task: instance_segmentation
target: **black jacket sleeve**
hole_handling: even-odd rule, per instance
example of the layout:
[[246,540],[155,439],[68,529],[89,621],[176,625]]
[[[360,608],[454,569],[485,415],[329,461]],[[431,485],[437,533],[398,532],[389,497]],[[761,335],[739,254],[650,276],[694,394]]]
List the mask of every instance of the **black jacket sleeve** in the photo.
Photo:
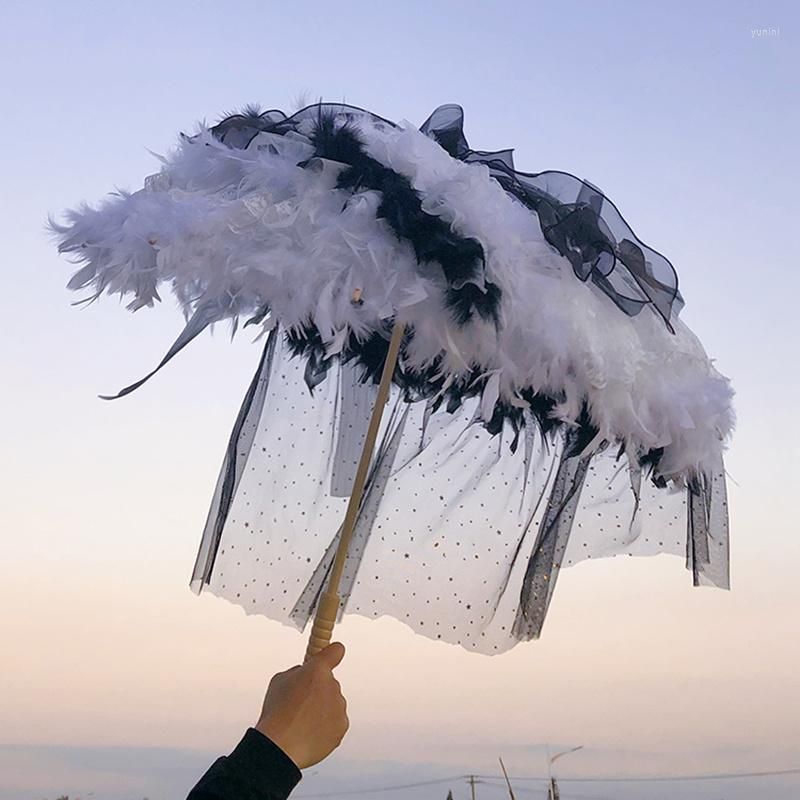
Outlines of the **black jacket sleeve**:
[[268,738],[251,727],[229,756],[219,758],[209,769],[189,794],[186,800],[286,800],[301,778],[300,770],[284,752]]

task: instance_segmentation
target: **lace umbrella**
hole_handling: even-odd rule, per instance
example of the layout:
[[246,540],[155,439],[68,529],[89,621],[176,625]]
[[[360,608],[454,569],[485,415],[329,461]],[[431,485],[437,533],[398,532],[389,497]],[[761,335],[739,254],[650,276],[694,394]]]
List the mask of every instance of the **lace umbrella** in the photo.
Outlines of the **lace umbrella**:
[[226,319],[260,327],[267,334],[263,354],[233,430],[196,560],[191,585],[301,629],[315,615],[309,651],[324,647],[340,614],[391,615],[426,636],[493,654],[540,634],[560,569],[585,558],[622,554],[681,553],[697,584],[728,585],[728,521],[722,451],[733,426],[732,389],[678,315],[683,303],[672,264],[638,239],[612,202],[596,187],[567,173],[516,171],[511,152],[471,150],[463,133],[463,110],[457,105],[440,106],[419,129],[347,105],[319,103],[290,114],[249,108],[182,139],[142,189],[67,213],[65,224],[51,223],[62,250],[83,264],[68,286],[129,297],[132,311],[155,303],[160,285],[171,287],[189,320],[158,369],[210,323]]

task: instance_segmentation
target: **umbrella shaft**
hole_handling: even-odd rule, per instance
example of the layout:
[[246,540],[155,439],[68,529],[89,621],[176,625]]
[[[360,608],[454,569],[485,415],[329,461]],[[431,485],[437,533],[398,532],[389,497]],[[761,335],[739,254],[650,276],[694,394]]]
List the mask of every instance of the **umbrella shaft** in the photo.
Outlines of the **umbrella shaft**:
[[330,642],[340,602],[338,590],[346,559],[359,511],[369,468],[383,413],[389,394],[392,379],[399,354],[405,327],[404,323],[395,321],[393,330],[366,436],[362,450],[338,545],[334,562],[326,591],[322,594],[318,603],[308,647],[306,653],[306,659],[320,651]]

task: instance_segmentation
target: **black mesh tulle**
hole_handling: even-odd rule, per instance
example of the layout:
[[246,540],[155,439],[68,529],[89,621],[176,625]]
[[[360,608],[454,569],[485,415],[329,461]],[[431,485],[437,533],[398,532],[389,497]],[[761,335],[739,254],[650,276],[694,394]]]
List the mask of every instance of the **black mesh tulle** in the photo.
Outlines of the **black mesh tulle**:
[[583,281],[590,280],[603,291],[627,314],[634,315],[650,303],[671,328],[671,317],[678,314],[683,305],[675,269],[665,257],[640,241],[615,206],[597,187],[566,172],[552,171],[530,174],[515,170],[511,148],[495,152],[475,151],[470,149],[463,132],[463,108],[452,104],[439,107],[420,128],[423,132],[434,137],[452,156],[464,161],[483,163],[504,188],[537,213],[545,239],[570,261],[577,277]]
[[[533,421],[522,430],[520,445],[512,452],[510,427],[493,436],[479,422],[479,398],[468,399],[453,413],[432,410],[431,401],[409,402],[397,386],[392,389],[341,586],[342,611],[373,617],[390,614],[421,634],[478,652],[497,653],[540,634],[560,569],[583,559],[621,554],[648,555],[663,552],[685,555],[695,583],[728,586],[727,510],[722,465],[687,488],[667,491],[642,478],[642,469],[612,447],[586,456],[575,449],[569,433],[559,429],[544,436]],[[311,617],[333,561],[340,526],[377,389],[373,383],[364,383],[354,365],[337,362],[312,396],[306,389],[303,360],[295,357],[281,330],[271,332],[265,353],[236,424],[220,477],[193,575],[193,587],[225,597],[245,608],[302,629]]]

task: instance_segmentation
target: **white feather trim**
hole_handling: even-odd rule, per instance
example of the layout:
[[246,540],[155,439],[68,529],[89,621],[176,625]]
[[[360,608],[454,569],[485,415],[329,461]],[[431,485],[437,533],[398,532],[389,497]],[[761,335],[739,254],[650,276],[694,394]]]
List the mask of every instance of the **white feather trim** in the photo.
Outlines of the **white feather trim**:
[[[535,216],[491,178],[485,165],[459,162],[410,125],[394,128],[364,120],[360,132],[370,155],[409,178],[422,197],[424,210],[447,221],[457,233],[480,240],[487,257],[487,277],[503,291],[500,327],[477,319],[463,326],[452,323],[444,304],[445,280],[439,269],[418,266],[410,244],[398,240],[385,221],[374,218],[381,195],[371,190],[354,196],[334,188],[341,165],[320,159],[302,169],[296,164],[313,157],[313,147],[302,134],[259,134],[246,150],[231,149],[217,141],[206,127],[181,143],[139,192],[114,194],[97,208],[84,207],[68,213],[66,225],[52,224],[62,250],[83,265],[69,285],[130,297],[131,310],[154,304],[160,284],[169,284],[187,314],[207,303],[218,309],[217,318],[249,316],[266,306],[287,329],[314,321],[331,353],[339,351],[344,329],[364,336],[397,311],[416,333],[403,359],[410,367],[423,367],[444,353],[442,370],[452,378],[475,366],[493,375],[483,394],[482,415],[488,418],[497,399],[514,404],[524,387],[565,398],[555,411],[560,419],[574,423],[586,401],[600,439],[623,442],[633,453],[663,447],[660,472],[675,479],[714,464],[734,424],[729,381],[716,371],[695,336],[678,320],[673,335],[648,308],[634,318],[624,314],[602,293],[576,279],[570,264],[545,241]],[[362,305],[351,302],[354,290],[361,290]]]

